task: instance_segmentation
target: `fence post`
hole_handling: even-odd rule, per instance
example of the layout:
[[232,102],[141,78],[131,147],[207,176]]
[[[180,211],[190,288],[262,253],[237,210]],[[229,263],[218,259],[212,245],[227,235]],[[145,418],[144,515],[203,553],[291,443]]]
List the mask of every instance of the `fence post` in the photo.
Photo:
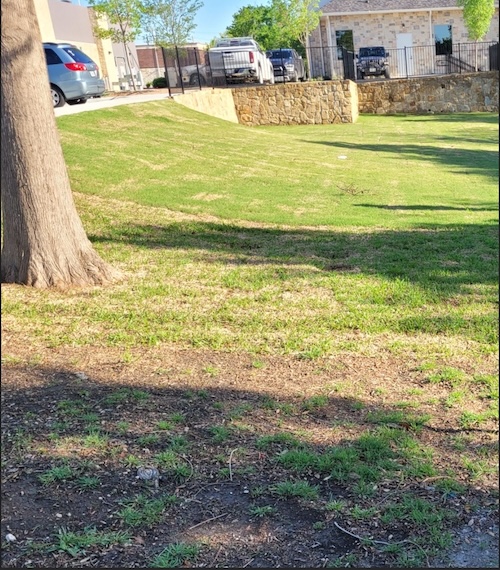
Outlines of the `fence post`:
[[408,80],[409,76],[408,71],[407,52],[407,48],[408,47],[404,46],[404,51],[405,71],[406,77]]
[[458,52],[459,66],[459,72],[461,75],[462,71],[461,56],[461,45],[459,42],[458,47]]
[[165,71],[165,77],[170,99],[172,96],[170,84],[168,73],[167,59],[165,55],[165,51],[166,51],[164,47],[161,48]]
[[201,79],[199,67],[198,48],[196,47],[195,46],[194,51],[196,64],[198,81],[199,85],[199,89],[202,90],[201,81]]
[[182,79],[182,73],[181,69],[180,58],[179,54],[178,47],[179,46],[175,45],[176,57],[177,61],[177,65],[179,76],[181,87],[182,94],[186,93],[185,92],[184,89],[184,85]]

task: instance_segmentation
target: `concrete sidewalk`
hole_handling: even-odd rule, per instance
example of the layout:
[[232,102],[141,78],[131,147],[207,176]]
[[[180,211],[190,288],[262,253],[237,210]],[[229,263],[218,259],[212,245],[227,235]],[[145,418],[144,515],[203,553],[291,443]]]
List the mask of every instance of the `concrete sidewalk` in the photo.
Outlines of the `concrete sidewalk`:
[[78,113],[116,106],[126,104],[141,103],[165,99],[169,98],[168,90],[161,90],[149,93],[139,92],[132,92],[125,94],[121,93],[106,95],[102,97],[88,99],[86,103],[78,105],[68,105],[67,103],[62,107],[54,108],[55,116],[57,117],[65,115]]

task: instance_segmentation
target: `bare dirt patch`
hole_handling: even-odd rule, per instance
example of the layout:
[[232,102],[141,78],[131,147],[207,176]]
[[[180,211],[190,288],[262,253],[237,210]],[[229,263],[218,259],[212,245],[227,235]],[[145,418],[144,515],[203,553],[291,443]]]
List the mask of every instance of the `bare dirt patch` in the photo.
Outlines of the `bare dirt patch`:
[[[317,361],[170,348],[127,352],[71,348],[48,352],[42,363],[27,364],[29,351],[8,349],[11,361],[2,368],[2,567],[149,567],[170,544],[196,545],[196,556],[183,558],[178,565],[199,567],[254,568],[384,567],[424,565],[430,567],[498,567],[498,488],[494,469],[472,477],[464,467],[463,457],[497,455],[497,427],[493,420],[467,430],[457,424],[457,412],[442,405],[446,387],[429,384],[414,363],[381,355],[376,358],[345,356]],[[418,472],[412,477],[391,473],[377,478],[368,496],[358,491],[359,476],[354,472],[342,481],[310,467],[297,472],[278,459],[292,449],[303,449],[321,456],[330,446],[357,447],[363,435],[378,428],[372,417],[403,409],[430,417],[420,425],[404,421],[386,427],[406,433],[425,449],[432,449],[436,476]],[[421,546],[427,528],[407,516],[387,517],[407,497],[433,507],[429,514],[445,513],[439,523],[442,535],[449,532],[453,540],[438,552]],[[90,526],[100,533],[128,532],[127,542],[62,548],[61,532],[84,533]],[[130,523],[123,510],[141,495],[146,502],[169,497],[154,522]],[[138,465],[157,464],[159,455],[171,450],[173,462],[159,467],[161,476],[157,491],[152,484],[136,478]],[[276,492],[282,482],[306,482],[317,489],[317,497],[282,497]],[[64,465],[72,471],[66,478],[43,482],[43,476]],[[451,471],[461,490],[441,485]],[[287,434],[291,439],[274,440],[264,446],[265,437]],[[400,405],[411,400],[414,408]],[[457,452],[457,442],[467,447]],[[7,534],[17,539],[8,543]]]

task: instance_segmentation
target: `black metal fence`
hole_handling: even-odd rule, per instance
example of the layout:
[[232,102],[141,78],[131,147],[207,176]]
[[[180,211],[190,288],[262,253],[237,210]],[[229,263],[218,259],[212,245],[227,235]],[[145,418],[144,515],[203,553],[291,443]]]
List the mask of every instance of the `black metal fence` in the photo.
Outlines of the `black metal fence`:
[[[390,78],[405,78],[482,71],[499,70],[498,62],[499,42],[479,42],[477,43],[462,43],[445,46],[439,46],[433,45],[408,47],[397,49],[385,49],[388,56]],[[354,53],[339,47],[308,48],[308,57],[310,77],[314,79],[356,79],[356,58]]]
[[[498,70],[499,66],[499,42],[479,42],[455,44],[448,46],[439,46],[433,45],[409,47],[398,49],[387,49],[390,74],[390,78],[404,78]],[[228,81],[225,70],[211,61],[209,50],[174,46],[162,49],[164,63],[166,86],[172,94],[194,89],[202,89],[206,87],[222,87],[233,86],[237,83],[244,84],[252,78]],[[311,47],[307,49],[307,58],[308,78],[317,80],[346,79],[357,80],[355,53],[340,47]]]

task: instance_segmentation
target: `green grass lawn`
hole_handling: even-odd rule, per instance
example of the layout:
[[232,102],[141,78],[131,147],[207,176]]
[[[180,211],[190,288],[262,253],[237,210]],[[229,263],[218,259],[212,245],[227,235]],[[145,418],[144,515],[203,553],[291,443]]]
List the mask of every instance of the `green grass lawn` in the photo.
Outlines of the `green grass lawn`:
[[103,257],[126,272],[126,282],[108,288],[66,293],[9,288],[3,295],[3,311],[8,323],[44,346],[93,345],[128,347],[173,342],[195,347],[317,357],[343,351],[369,353],[383,349],[399,354],[409,352],[427,357],[465,354],[474,357],[497,351],[498,242],[497,238],[498,116],[487,114],[380,117],[362,115],[356,124],[265,128],[248,128],[203,115],[169,101],[124,106],[59,118],[58,124],[78,208],[89,236]]
[[401,229],[448,224],[468,224],[490,222],[496,217],[498,167],[497,130],[498,117],[491,114],[387,117],[363,116],[354,124],[256,128],[252,129],[197,113],[168,100],[149,104],[123,106],[91,113],[62,117],[58,122],[74,191],[196,214],[208,214],[230,220],[244,220],[277,224],[351,228],[357,226],[374,228]]

